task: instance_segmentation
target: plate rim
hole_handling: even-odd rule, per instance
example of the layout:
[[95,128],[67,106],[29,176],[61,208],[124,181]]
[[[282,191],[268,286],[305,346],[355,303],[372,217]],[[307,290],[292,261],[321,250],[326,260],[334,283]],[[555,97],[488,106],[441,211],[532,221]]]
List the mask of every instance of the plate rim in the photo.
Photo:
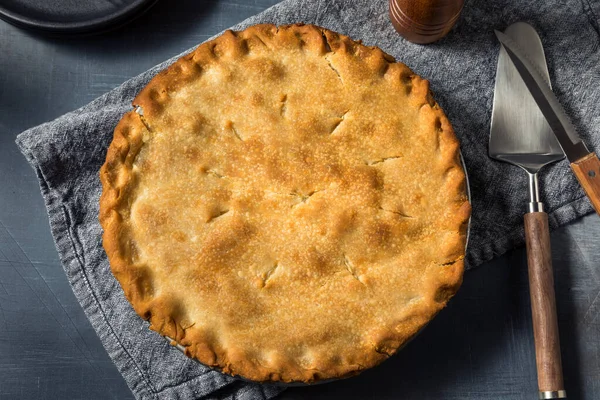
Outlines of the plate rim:
[[103,16],[87,20],[72,22],[62,22],[46,21],[16,12],[4,5],[0,3],[0,18],[6,22],[18,27],[47,32],[62,33],[87,33],[107,29],[121,22],[123,23],[141,14],[155,4],[159,0],[134,0],[125,6],[118,8],[114,13],[108,13]]

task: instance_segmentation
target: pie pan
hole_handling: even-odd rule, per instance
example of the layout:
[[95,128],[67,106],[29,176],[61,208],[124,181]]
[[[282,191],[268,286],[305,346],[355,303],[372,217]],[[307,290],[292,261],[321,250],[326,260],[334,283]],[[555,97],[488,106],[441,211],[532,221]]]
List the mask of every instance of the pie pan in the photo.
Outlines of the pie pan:
[[[285,387],[296,387],[309,386],[317,384],[322,384],[349,378],[356,375],[339,378],[324,379],[309,383],[303,382],[292,382],[268,381],[256,382],[241,376],[236,376],[233,376],[234,379],[251,383],[271,384],[273,385]],[[466,166],[462,152],[460,154],[460,161],[464,172],[467,196],[469,203],[471,203],[471,195],[470,184]],[[176,343],[176,341],[167,336],[163,336],[168,342],[184,354],[185,354],[185,347],[180,344]],[[471,224],[471,217],[469,217],[466,234],[465,249],[465,253],[468,246]],[[231,376],[230,374],[224,373],[219,368],[206,365],[196,359],[192,359],[196,362],[210,369],[217,371],[226,375]],[[424,325],[416,335],[402,346],[398,350],[394,355],[396,354],[424,329],[428,325]]]

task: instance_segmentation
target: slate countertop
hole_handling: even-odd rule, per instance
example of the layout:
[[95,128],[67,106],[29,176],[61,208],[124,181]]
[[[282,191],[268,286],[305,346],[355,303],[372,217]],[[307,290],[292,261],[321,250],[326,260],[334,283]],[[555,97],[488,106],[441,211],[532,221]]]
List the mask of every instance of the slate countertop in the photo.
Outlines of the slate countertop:
[[[0,20],[0,399],[133,399],[131,392],[110,360],[72,293],[54,247],[43,202],[35,175],[14,143],[16,135],[27,128],[52,119],[85,104],[131,77],[277,2],[273,0],[235,1],[178,1],[176,7],[164,0],[125,28],[103,35],[80,38],[47,37],[22,31]],[[521,247],[466,274],[463,287],[448,307],[402,352],[380,366],[357,377],[329,384],[289,389],[280,399],[366,399],[536,399],[537,391],[525,254]],[[571,399],[600,399],[600,217],[591,215],[551,234],[565,381]]]

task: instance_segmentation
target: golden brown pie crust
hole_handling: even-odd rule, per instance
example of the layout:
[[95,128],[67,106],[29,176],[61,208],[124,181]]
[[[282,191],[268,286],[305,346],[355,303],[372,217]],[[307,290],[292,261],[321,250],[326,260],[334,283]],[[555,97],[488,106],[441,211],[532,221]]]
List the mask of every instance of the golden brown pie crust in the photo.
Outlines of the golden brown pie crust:
[[449,121],[433,99],[426,81],[376,47],[368,47],[347,37],[316,26],[299,24],[287,26],[257,25],[240,32],[229,31],[193,51],[156,76],[133,101],[139,112],[127,112],[119,123],[100,174],[103,190],[100,202],[100,221],[104,230],[103,242],[112,270],[138,315],[150,321],[152,329],[186,347],[186,354],[228,373],[259,381],[311,381],[353,375],[386,359],[418,332],[453,296],[462,281],[467,221],[470,213],[457,141]]

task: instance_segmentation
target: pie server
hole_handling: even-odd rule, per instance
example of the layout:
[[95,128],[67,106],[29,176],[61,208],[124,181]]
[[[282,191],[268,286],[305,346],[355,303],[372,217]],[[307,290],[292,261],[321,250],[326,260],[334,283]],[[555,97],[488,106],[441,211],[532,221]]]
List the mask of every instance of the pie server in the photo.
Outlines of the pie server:
[[[512,164],[522,168],[528,174],[530,201],[528,205],[528,211],[524,216],[532,315],[536,354],[539,394],[540,399],[566,398],[563,382],[551,256],[548,223],[548,218],[539,199],[539,188],[537,173],[543,166],[565,158],[563,152],[546,119],[536,104],[514,65],[505,47],[500,48],[495,86],[489,145],[489,157]],[[544,81],[550,82],[542,44],[536,32],[531,26],[524,23],[517,23],[508,27],[504,34],[498,32],[503,38],[507,38],[524,50]]]
[[550,88],[547,71],[544,75],[530,57],[531,53],[508,35],[495,31],[496,35],[513,64],[539,108],[549,124],[569,161],[571,168],[597,213],[600,215],[600,161],[595,153],[589,151],[578,135],[565,112]]

